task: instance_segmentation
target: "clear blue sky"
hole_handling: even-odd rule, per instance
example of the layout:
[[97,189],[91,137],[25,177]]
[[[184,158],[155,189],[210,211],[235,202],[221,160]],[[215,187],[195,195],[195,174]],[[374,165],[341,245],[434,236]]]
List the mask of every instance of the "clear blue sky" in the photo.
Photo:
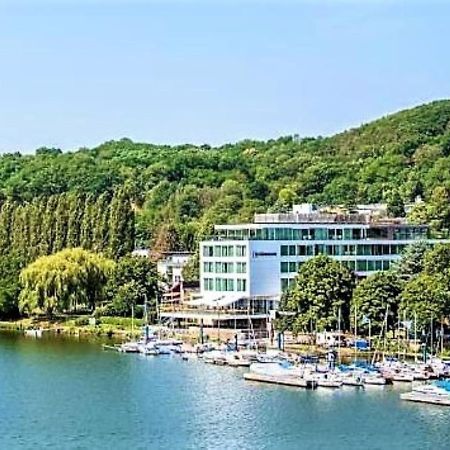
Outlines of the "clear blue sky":
[[450,1],[426,0],[280,0],[276,1],[236,0],[185,1],[55,0],[0,0],[0,151],[30,151],[40,146],[55,146],[68,150],[126,136],[134,140],[158,143],[206,143],[217,144],[249,138],[263,139],[296,133],[303,135],[330,134],[400,109],[434,99],[450,97]]

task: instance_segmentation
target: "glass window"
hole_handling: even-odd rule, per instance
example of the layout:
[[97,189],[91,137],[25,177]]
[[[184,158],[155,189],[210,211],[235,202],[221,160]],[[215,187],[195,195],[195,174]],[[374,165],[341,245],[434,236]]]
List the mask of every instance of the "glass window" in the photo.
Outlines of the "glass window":
[[357,271],[359,271],[363,272],[367,271],[367,261],[365,260],[358,260],[357,263]]
[[324,254],[324,245],[322,244],[318,244],[314,246],[314,253],[315,255]]
[[336,238],[336,234],[334,229],[328,229],[328,240],[334,240]]
[[353,238],[352,235],[352,230],[348,228],[347,228],[343,230],[343,238],[346,240],[351,240]]
[[284,291],[288,290],[289,286],[289,279],[287,278],[281,278],[281,287],[282,291]]
[[297,248],[297,254],[300,256],[306,256],[306,246],[304,245],[298,245]]
[[390,261],[388,260],[384,260],[383,263],[383,270],[389,270],[390,266]]
[[288,273],[289,271],[289,263],[287,262],[281,262],[280,267],[281,273]]
[[377,260],[376,262],[375,260],[375,270],[379,271],[384,269],[383,268],[382,262],[381,260]]
[[236,248],[236,256],[239,257],[245,257],[246,255],[246,246],[241,245],[237,245]]
[[372,260],[368,260],[367,263],[367,270],[370,271],[374,271],[375,269],[375,262]]
[[297,272],[297,263],[295,262],[289,262],[289,272],[293,273]]
[[295,256],[296,254],[296,246],[294,245],[289,245],[289,256]]
[[288,256],[289,252],[289,246],[285,245],[282,245],[281,248],[281,252],[280,250],[281,256]]
[[244,292],[242,291],[246,291],[246,279],[237,279],[237,291]]
[[203,249],[203,256],[208,257],[212,257],[214,254],[213,246],[204,246]]
[[349,260],[351,261],[346,261],[348,269],[352,270],[354,271],[356,267],[355,261]]

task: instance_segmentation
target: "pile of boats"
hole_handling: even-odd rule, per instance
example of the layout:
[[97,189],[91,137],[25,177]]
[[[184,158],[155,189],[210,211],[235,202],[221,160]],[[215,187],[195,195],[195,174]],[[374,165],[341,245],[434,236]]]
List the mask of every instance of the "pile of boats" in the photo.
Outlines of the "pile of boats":
[[280,380],[287,385],[286,381],[299,378],[309,382],[306,387],[312,388],[317,387],[338,388],[346,386],[362,387],[368,385],[384,385],[394,383],[405,383],[416,381],[425,381],[450,377],[450,361],[445,361],[435,358],[426,363],[404,362],[391,358],[373,365],[365,363],[356,363],[334,367],[327,365],[321,365],[316,361],[308,361],[298,364],[293,364],[287,361],[275,361],[269,364],[250,364],[250,374],[244,377],[250,380],[272,382],[276,383]]
[[412,390],[401,395],[402,399],[411,401],[440,404],[450,406],[450,360],[445,360],[434,357],[425,362],[405,362],[391,357],[372,365],[366,362],[356,361],[350,364],[333,366],[328,363],[321,363],[318,357],[292,355],[276,350],[270,350],[263,352],[252,349],[237,349],[226,345],[198,344],[193,346],[185,344],[180,340],[159,338],[155,335],[150,335],[137,341],[124,343],[113,347],[104,346],[125,353],[139,353],[147,356],[168,355],[179,355],[185,361],[193,359],[220,366],[245,367],[250,369],[243,374],[245,380],[301,387],[312,389],[320,388],[337,389],[345,387],[363,388],[367,386],[384,386],[388,384],[420,382],[418,386],[411,384]]
[[142,339],[138,341],[132,341],[113,346],[104,345],[104,349],[112,349],[124,353],[139,353],[147,356],[151,356],[177,354],[183,353],[181,347],[183,343],[182,341],[174,339],[161,339],[153,336],[146,339]]

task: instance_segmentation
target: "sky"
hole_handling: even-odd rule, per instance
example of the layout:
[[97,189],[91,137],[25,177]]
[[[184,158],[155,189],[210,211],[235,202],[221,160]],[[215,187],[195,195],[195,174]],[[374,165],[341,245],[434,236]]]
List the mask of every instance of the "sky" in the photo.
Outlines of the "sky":
[[245,139],[268,139],[290,134],[305,136],[329,135],[399,110],[436,99],[450,98],[450,1],[440,0],[240,0],[167,0],[163,1],[113,0],[0,0],[0,152],[31,151],[42,146],[57,147],[66,150],[95,146],[107,140],[127,137],[137,141],[173,144],[189,143],[218,145]]

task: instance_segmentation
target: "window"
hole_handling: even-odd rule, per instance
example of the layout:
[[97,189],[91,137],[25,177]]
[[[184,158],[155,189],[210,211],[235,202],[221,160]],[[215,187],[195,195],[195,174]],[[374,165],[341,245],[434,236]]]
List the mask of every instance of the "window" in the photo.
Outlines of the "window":
[[343,236],[344,239],[347,240],[351,240],[352,238],[352,229],[347,228],[343,230],[344,235]]
[[295,245],[289,245],[289,256],[295,256],[296,254],[296,249]]
[[221,247],[222,246],[214,246],[214,257],[220,257],[222,256]]
[[206,291],[210,291],[214,290],[214,283],[212,278],[204,278],[204,288]]
[[237,279],[237,291],[241,292],[246,291],[246,279]]
[[367,271],[367,261],[365,260],[358,260],[357,263],[357,271],[363,272]]
[[289,288],[289,279],[287,278],[281,278],[281,287],[282,291],[287,291]]
[[239,273],[246,273],[247,271],[247,264],[245,262],[241,263],[238,262],[236,265],[236,272]]
[[214,263],[210,262],[204,262],[203,264],[203,268],[204,272],[208,273],[213,272],[214,272]]
[[289,246],[285,245],[282,245],[280,250],[281,256],[288,256],[289,252]]
[[294,273],[298,272],[297,271],[297,263],[295,262],[289,262],[289,272]]
[[391,262],[389,260],[385,260],[381,263],[384,263],[382,264],[383,266],[383,270],[389,270]]
[[214,254],[214,250],[213,246],[204,246],[203,249],[203,256],[208,257],[212,257]]
[[298,245],[297,248],[297,254],[300,256],[306,256],[306,246],[304,245]]
[[289,271],[289,263],[287,262],[281,262],[280,267],[281,273],[288,273]]
[[236,248],[236,256],[239,257],[245,257],[246,255],[246,246],[241,245],[237,245]]

